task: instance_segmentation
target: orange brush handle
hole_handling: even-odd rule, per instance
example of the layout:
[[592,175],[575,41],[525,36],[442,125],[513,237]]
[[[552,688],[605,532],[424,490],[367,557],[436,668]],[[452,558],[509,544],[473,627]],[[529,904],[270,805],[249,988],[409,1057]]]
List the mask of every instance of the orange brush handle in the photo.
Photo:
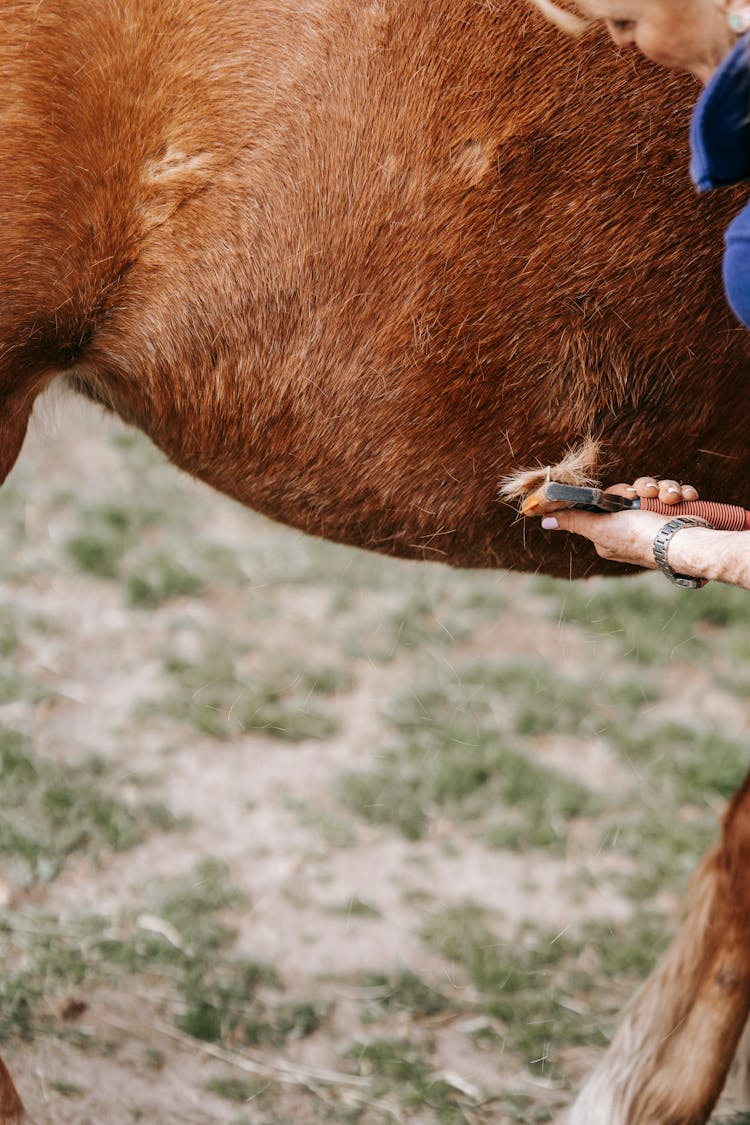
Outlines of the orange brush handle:
[[681,502],[668,505],[653,499],[641,498],[639,507],[643,510],[652,511],[665,516],[691,515],[704,518],[716,529],[730,531],[741,531],[750,529],[750,512],[738,506],[703,500]]

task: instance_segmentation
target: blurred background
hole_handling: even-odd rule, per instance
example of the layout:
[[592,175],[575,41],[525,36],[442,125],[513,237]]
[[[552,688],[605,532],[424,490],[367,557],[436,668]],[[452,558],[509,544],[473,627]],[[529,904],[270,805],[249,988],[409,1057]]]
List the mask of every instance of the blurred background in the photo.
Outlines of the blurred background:
[[618,1012],[669,941],[689,873],[716,835],[718,817],[749,763],[750,595],[713,585],[696,594],[673,590],[660,576],[572,584],[526,575],[462,571],[385,559],[310,539],[256,516],[180,474],[142,437],[85,404],[46,404],[0,502],[0,1048],[38,1125],[225,1122],[237,1125],[410,1122],[445,1125],[554,1122],[615,1028]]

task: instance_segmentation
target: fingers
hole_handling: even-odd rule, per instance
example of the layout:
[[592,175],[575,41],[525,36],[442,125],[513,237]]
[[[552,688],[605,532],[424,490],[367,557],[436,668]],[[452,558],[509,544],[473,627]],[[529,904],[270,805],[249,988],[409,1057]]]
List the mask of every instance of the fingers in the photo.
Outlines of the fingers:
[[633,487],[637,495],[642,498],[656,499],[659,495],[660,491],[659,485],[653,477],[639,477],[633,483]]
[[635,498],[636,495],[640,495],[634,486],[626,483],[620,483],[609,487],[605,491],[608,493],[631,498]]
[[[656,499],[665,504],[674,504],[686,501],[693,501],[698,499],[699,493],[692,485],[684,484],[672,479],[666,478],[657,481],[654,477],[639,477],[633,484],[634,493],[637,497]],[[625,495],[631,495],[628,491],[619,493]],[[624,486],[617,486],[618,490]]]

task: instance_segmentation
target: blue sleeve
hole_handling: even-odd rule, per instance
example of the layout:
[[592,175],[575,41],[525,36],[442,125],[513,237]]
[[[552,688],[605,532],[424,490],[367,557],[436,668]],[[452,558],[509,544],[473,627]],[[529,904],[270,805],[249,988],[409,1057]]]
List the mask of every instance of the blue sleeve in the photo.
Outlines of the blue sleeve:
[[747,110],[750,105],[750,32],[742,37],[732,51],[726,55],[714,72],[695,106],[690,125],[691,157],[691,176],[700,192],[750,179],[750,117]]
[[750,329],[750,202],[735,218],[727,229],[725,237],[726,247],[723,265],[723,274],[725,290],[729,305],[740,322]]

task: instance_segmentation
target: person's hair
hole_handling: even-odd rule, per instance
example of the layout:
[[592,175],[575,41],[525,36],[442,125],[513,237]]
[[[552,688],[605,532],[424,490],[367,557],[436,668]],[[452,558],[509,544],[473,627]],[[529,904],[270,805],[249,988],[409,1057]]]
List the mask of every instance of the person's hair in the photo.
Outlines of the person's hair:
[[529,2],[541,12],[548,21],[554,24],[567,34],[577,36],[583,33],[590,25],[590,20],[561,7],[552,0],[529,0]]

